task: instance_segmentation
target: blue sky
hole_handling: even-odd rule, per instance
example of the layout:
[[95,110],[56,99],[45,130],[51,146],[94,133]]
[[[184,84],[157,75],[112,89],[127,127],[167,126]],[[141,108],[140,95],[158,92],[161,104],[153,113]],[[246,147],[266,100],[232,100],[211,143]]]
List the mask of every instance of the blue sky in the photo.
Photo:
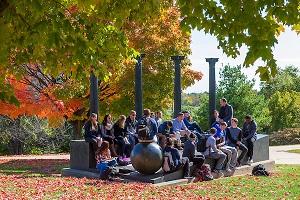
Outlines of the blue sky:
[[[213,36],[197,31],[192,31],[192,40],[191,45],[192,53],[189,57],[192,63],[192,69],[203,72],[204,76],[202,80],[197,82],[192,86],[183,91],[187,93],[195,92],[199,92],[208,91],[208,64],[205,60],[205,58],[213,58],[211,57],[219,58],[219,62],[216,63],[216,70],[217,82],[218,80],[219,72],[222,66],[227,64],[234,65],[232,66],[242,64],[246,55],[246,48],[241,47],[241,55],[235,59],[229,58],[223,53],[221,49],[217,49],[218,42]],[[297,36],[297,34],[289,29],[285,29],[287,30],[279,36],[278,40],[278,44],[275,46],[274,51],[275,58],[279,67],[284,67],[290,65],[296,66],[300,68],[300,35]],[[255,78],[256,82],[255,88],[258,89],[259,87],[259,77],[255,73],[257,66],[261,65],[261,62],[256,62],[254,67],[245,69],[244,67],[243,71],[250,79]]]

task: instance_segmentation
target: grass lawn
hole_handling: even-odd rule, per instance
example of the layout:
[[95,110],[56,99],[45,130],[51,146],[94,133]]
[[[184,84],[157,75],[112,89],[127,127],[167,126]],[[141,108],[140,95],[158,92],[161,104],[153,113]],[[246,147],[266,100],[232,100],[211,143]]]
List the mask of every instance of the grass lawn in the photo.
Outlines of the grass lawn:
[[291,149],[293,150],[289,150],[286,152],[293,153],[299,153],[300,155],[300,149]]
[[276,171],[269,177],[261,177],[245,176],[226,178],[212,181],[176,186],[155,187],[148,184],[132,183],[128,184],[116,182],[107,182],[99,180],[68,178],[58,177],[58,174],[62,168],[68,165],[68,160],[8,160],[2,159],[0,162],[0,199],[97,199],[186,199],[285,199],[300,199],[300,165],[276,165]]

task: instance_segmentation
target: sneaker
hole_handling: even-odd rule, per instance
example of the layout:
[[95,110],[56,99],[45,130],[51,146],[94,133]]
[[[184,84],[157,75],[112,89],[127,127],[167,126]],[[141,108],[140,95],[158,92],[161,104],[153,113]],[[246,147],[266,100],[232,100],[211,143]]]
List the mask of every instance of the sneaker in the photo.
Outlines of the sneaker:
[[250,159],[246,162],[248,163],[246,164],[251,166],[252,163],[253,165],[253,159]]

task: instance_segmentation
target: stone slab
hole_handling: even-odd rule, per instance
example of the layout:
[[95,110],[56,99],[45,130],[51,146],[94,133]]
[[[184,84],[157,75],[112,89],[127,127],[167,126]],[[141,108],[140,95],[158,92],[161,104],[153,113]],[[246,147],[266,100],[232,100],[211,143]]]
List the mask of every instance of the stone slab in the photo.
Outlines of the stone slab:
[[[257,137],[257,139],[254,144],[253,153],[253,161],[256,162],[267,160],[269,160],[269,136],[264,134],[258,134]],[[241,162],[246,162],[246,158]]]

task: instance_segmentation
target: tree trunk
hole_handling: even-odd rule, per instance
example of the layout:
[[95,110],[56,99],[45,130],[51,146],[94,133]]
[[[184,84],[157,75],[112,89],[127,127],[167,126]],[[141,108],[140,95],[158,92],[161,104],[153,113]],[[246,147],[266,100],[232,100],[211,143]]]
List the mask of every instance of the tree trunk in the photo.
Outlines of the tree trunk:
[[82,131],[83,126],[84,122],[85,121],[79,120],[73,120],[75,121],[70,121],[71,125],[72,123],[73,129],[73,138],[71,139],[81,139],[83,138]]

